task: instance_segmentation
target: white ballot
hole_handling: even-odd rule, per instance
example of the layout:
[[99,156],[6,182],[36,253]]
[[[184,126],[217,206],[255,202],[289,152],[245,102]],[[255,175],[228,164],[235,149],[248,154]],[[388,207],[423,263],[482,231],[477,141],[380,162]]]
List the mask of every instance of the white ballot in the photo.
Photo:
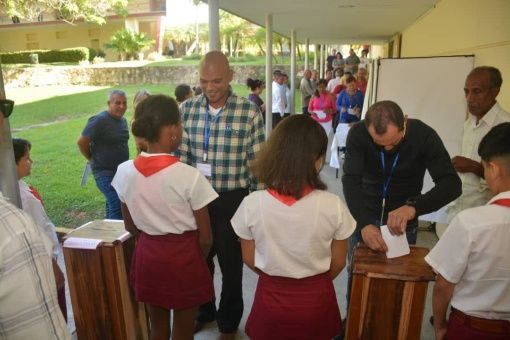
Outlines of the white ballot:
[[84,167],[80,183],[80,186],[83,187],[85,186],[91,170],[91,167],[89,162],[87,162]]
[[326,118],[326,113],[323,111],[318,110],[313,112],[316,114],[319,119],[322,119]]
[[393,258],[398,257],[409,254],[410,250],[406,235],[405,233],[401,235],[392,235],[388,229],[387,225],[380,226],[382,237],[386,244],[388,249],[386,253],[387,258]]

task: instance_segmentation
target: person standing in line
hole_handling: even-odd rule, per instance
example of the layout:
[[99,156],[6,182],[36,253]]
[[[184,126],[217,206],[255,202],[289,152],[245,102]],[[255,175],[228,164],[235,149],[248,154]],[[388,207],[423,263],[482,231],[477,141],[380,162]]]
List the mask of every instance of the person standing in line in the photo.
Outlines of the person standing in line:
[[110,92],[107,104],[108,109],[90,118],[77,142],[80,152],[90,163],[98,189],[102,192],[106,199],[106,219],[122,219],[120,201],[116,192],[110,184],[116,172],[118,165],[129,159],[129,153],[128,144],[129,134],[127,121],[124,117],[127,107],[127,101],[125,93],[120,90],[114,90]]
[[[490,189],[495,195],[485,205],[464,210],[456,215],[438,242],[425,258],[437,274],[432,299],[436,340],[449,339],[454,340],[477,339],[495,340],[510,339],[510,254],[508,247],[510,240],[510,123],[506,122],[493,127],[482,139],[478,148],[484,170],[484,176]],[[447,321],[447,310],[451,303],[451,311]]]
[[462,183],[462,195],[447,209],[449,222],[462,210],[486,204],[493,194],[489,189],[483,175],[483,169],[480,157],[476,152],[481,140],[492,127],[500,123],[510,121],[510,113],[504,111],[496,100],[502,84],[501,72],[497,68],[486,66],[481,66],[472,70],[466,78],[464,89],[468,109],[470,114],[464,124],[461,154],[452,158],[452,163],[455,169],[459,173]]
[[244,199],[231,221],[235,231],[240,237],[244,263],[259,275],[254,301],[246,326],[246,332],[252,340],[279,339],[330,339],[341,330],[340,315],[332,280],[337,277],[345,265],[347,245],[347,238],[354,232],[355,222],[345,204],[338,196],[328,192],[319,175],[326,155],[328,139],[321,126],[306,115],[294,115],[281,122],[273,132],[256,159],[254,172],[257,177],[269,189],[254,192]]
[[[344,195],[348,206],[357,223],[356,230],[349,240],[348,259],[351,264],[354,247],[361,241],[374,251],[387,252],[387,246],[382,237],[380,227],[386,224],[393,235],[406,234],[409,244],[415,244],[417,239],[418,216],[438,210],[461,195],[461,182],[450,161],[450,157],[439,136],[431,127],[416,119],[408,119],[397,104],[391,101],[381,101],[374,104],[368,109],[364,121],[355,124],[350,128],[347,139],[342,181]],[[435,185],[428,192],[422,193],[424,177],[427,170],[431,176]],[[348,296],[349,301],[351,276],[349,271]]]
[[20,191],[21,205],[22,210],[31,216],[36,224],[52,242],[53,246],[53,266],[55,273],[55,279],[57,283],[57,293],[59,305],[65,320],[67,321],[67,310],[65,292],[65,278],[63,273],[58,264],[58,258],[62,251],[55,228],[55,226],[46,213],[42,198],[36,188],[27,184],[23,179],[31,174],[32,170],[32,160],[30,155],[31,143],[27,140],[20,138],[13,138],[13,147],[16,166],[16,172]]
[[211,275],[214,275],[213,257],[217,254],[222,274],[222,283],[220,303],[217,311],[214,300],[200,307],[195,326],[195,331],[200,331],[207,322],[217,321],[221,340],[234,339],[243,313],[242,284],[242,274],[243,266],[239,239],[231,227],[230,220],[244,197],[259,187],[249,168],[264,140],[264,124],[258,108],[248,100],[237,96],[230,91],[230,83],[234,75],[225,55],[219,51],[211,51],[205,55],[200,64],[199,70],[200,84],[204,93],[181,104],[184,127],[183,141],[179,151],[182,162],[195,166],[208,178],[219,197],[208,206],[213,234],[213,246],[207,258]]
[[308,109],[309,102],[313,95],[314,95],[315,91],[311,81],[312,71],[308,69],[304,71],[303,78],[301,79],[300,86],[301,97],[302,111],[303,114],[309,114]]
[[273,71],[272,94],[272,113],[273,119],[272,124],[273,130],[279,122],[283,119],[285,115],[286,101],[286,94],[285,85],[283,84],[284,78],[282,72],[278,70]]
[[[136,107],[132,129],[133,135],[144,138],[147,142],[147,152],[143,152],[134,160],[130,160],[120,164],[112,183],[120,198],[126,228],[137,240],[131,268],[131,282],[136,300],[146,304],[151,324],[150,339],[169,339],[172,332],[172,339],[192,339],[196,313],[199,305],[214,298],[214,290],[205,259],[210,249],[212,241],[207,205],[218,196],[206,179],[198,170],[186,164],[181,163],[177,157],[169,155],[180,146],[182,135],[182,127],[177,102],[172,98],[162,95],[155,95],[147,98]],[[173,320],[173,327],[169,326],[172,309],[174,313]]]
[[285,90],[285,94],[286,104],[284,117],[287,117],[291,115],[291,92],[288,81],[288,75],[284,73],[282,73],[283,81],[282,85],[284,90]]
[[[53,258],[53,246],[51,241],[29,215],[11,204],[0,192],[0,328],[2,338],[9,339],[47,339],[70,340],[71,336],[59,306],[56,287],[64,284],[63,275],[58,277]],[[0,138],[3,138],[4,122],[4,113],[0,111]]]
[[256,105],[259,109],[260,110],[265,121],[266,108],[264,103],[262,99],[260,98],[260,94],[262,93],[264,86],[263,82],[259,79],[255,79],[249,78],[247,80],[247,85],[249,89],[250,87],[251,92],[248,97],[248,99]]
[[338,96],[336,104],[337,110],[340,116],[340,123],[353,123],[359,121],[361,116],[361,112],[363,105],[363,100],[364,100],[362,92],[356,88],[356,80],[352,75],[347,78],[346,83],[346,87]]

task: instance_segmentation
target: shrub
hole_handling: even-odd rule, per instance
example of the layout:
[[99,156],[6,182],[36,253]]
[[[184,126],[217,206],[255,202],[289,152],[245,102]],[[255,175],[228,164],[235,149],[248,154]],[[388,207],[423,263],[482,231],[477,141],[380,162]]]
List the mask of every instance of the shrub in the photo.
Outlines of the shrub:
[[97,57],[101,58],[105,58],[106,55],[104,51],[100,49],[89,48],[89,56],[88,60],[91,62]]
[[182,57],[183,60],[200,60],[202,57],[202,55],[198,53],[192,53],[192,54],[185,56]]
[[12,52],[8,52],[0,53],[1,62],[5,64],[30,63],[30,54],[37,54],[40,63],[69,62],[79,62],[83,60],[88,60],[89,56],[88,48],[82,47],[75,47],[77,48],[72,48],[57,50],[36,50]]

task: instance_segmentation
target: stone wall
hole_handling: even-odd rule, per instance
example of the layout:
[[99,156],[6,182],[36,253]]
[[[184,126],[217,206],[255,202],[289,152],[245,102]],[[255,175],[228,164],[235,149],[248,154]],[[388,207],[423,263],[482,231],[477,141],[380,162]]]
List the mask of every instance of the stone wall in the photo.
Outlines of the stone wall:
[[[2,68],[5,86],[7,88],[35,86],[68,85],[93,85],[98,86],[107,85],[154,84],[175,84],[184,83],[195,85],[199,83],[197,66],[127,67],[64,66],[57,67]],[[233,84],[245,85],[247,77],[265,78],[265,65],[259,66],[233,66],[234,74]],[[279,69],[289,73],[291,67],[280,65],[275,65],[273,69]]]

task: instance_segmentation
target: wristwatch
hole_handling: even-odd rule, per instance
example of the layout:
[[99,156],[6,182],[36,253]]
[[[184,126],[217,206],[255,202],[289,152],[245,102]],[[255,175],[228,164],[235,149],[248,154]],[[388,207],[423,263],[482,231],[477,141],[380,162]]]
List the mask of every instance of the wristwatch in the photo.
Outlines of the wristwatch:
[[417,202],[415,198],[408,198],[405,203],[405,205],[411,206],[416,208],[416,204]]

